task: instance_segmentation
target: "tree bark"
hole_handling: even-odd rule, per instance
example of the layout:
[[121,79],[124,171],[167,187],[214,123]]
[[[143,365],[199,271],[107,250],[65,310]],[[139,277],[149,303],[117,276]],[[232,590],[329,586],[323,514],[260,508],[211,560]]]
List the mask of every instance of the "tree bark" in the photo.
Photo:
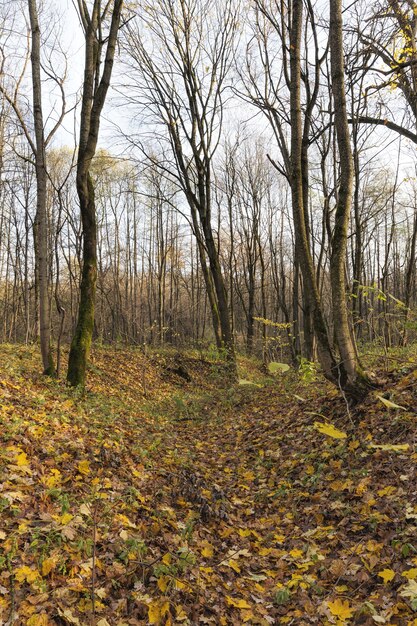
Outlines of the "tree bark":
[[47,174],[45,158],[45,143],[42,103],[40,44],[40,30],[36,0],[28,0],[28,4],[32,39],[31,44],[32,87],[33,97],[33,114],[35,133],[35,149],[34,154],[35,162],[37,194],[35,224],[36,238],[35,255],[37,267],[37,273],[39,284],[39,322],[41,354],[44,374],[55,375],[55,369],[51,345],[51,329],[49,291],[48,244],[47,188]]
[[80,15],[85,31],[85,63],[79,146],[76,183],[79,200],[83,234],[83,263],[77,326],[71,344],[67,377],[68,383],[72,386],[85,386],[86,370],[93,334],[96,284],[97,278],[97,231],[94,187],[90,172],[91,163],[96,151],[101,115],[110,83],[120,22],[123,0],[115,0],[112,13],[103,70],[100,77],[101,50],[104,43],[101,32],[103,17],[100,12],[101,1],[95,0],[91,15],[87,15],[84,3],[79,3]]
[[339,371],[341,377],[340,384],[350,395],[360,397],[366,393],[369,382],[358,361],[350,330],[346,294],[345,266],[346,260],[348,227],[352,202],[354,171],[346,105],[344,70],[342,17],[342,0],[330,0],[330,45],[331,79],[334,102],[334,117],[340,165],[340,176],[335,216],[335,221],[330,262],[330,270],[332,297],[332,311],[334,326],[334,331],[341,360]]
[[317,285],[306,225],[304,200],[303,169],[302,163],[303,145],[303,136],[301,102],[301,70],[300,65],[303,12],[303,0],[292,0],[292,21],[290,35],[290,63],[291,79],[290,102],[291,136],[291,180],[292,208],[293,214],[297,256],[303,278],[303,284],[309,303],[317,342],[318,356],[325,375],[330,381],[337,382],[337,365],[329,339],[326,325],[321,306],[320,296]]

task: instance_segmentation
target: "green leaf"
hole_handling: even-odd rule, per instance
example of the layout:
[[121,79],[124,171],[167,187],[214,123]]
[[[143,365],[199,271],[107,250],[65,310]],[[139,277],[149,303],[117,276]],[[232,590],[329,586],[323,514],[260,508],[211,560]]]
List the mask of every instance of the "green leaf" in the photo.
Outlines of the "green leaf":
[[275,362],[270,362],[268,365],[268,369],[270,373],[274,374],[279,372],[283,373],[289,370],[290,366],[289,365],[285,363]]
[[239,379],[239,385],[249,385],[259,387],[260,387],[261,389],[262,385],[245,379]]
[[291,594],[288,588],[284,587],[283,587],[277,591],[274,597],[274,604],[278,605],[282,605],[287,603],[290,600]]

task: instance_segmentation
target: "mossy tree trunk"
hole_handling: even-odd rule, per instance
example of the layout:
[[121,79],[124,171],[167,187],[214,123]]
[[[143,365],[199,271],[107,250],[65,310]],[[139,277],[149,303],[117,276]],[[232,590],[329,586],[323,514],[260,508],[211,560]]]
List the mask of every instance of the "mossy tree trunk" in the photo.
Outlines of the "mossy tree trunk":
[[94,188],[90,174],[80,173],[77,177],[77,190],[79,198],[83,232],[83,261],[78,320],[76,328],[71,344],[69,359],[67,379],[72,386],[85,385],[86,375],[86,368],[92,340],[94,324],[95,298],[97,274],[97,235],[96,214],[94,196]]
[[[84,2],[79,0],[78,8],[85,35],[85,64],[80,129],[80,135],[76,181],[79,200],[83,235],[83,263],[77,326],[71,344],[67,377],[68,383],[72,386],[85,386],[87,364],[93,335],[95,299],[97,272],[97,236],[96,213],[94,197],[94,187],[90,172],[91,163],[96,151],[101,115],[110,83],[123,4],[123,0],[116,0],[110,9],[110,2],[102,13],[100,0],[95,0],[90,15]],[[106,37],[102,31],[111,9],[110,29]],[[101,54],[105,48],[104,63]]]

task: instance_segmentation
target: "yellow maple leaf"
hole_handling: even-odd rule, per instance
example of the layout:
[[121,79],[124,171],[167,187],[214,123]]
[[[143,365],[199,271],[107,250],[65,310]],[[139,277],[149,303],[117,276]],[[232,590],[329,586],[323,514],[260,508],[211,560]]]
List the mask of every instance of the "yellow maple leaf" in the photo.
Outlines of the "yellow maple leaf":
[[90,473],[91,469],[90,470],[90,465],[88,460],[83,460],[78,463],[78,470],[80,474],[87,475]]
[[182,590],[187,589],[188,585],[180,580],[176,579],[174,585],[175,589],[178,590]]
[[151,625],[156,625],[156,626],[160,625],[164,616],[168,613],[169,609],[169,601],[153,600],[148,606],[148,623]]
[[387,487],[381,489],[377,491],[378,496],[382,497],[386,495],[389,496],[393,495],[397,490],[396,487],[391,486],[387,486]]
[[251,609],[251,607],[246,600],[238,598],[234,598],[230,596],[226,596],[226,602],[231,606],[241,609]]
[[299,558],[303,556],[303,552],[301,550],[297,549],[294,549],[289,552],[289,553],[294,559]]
[[27,521],[23,521],[23,522],[19,524],[18,528],[18,532],[19,534],[23,534],[27,531],[29,524]]
[[136,528],[136,525],[130,521],[130,520],[126,515],[122,514],[117,514],[115,518],[116,519],[120,522],[121,522],[124,527],[127,528]]
[[402,571],[402,576],[408,579],[409,580],[415,580],[417,577],[417,568],[412,568],[403,572]]
[[207,544],[202,548],[201,553],[203,557],[209,558],[213,556],[213,546],[209,544]]
[[48,616],[44,613],[40,614],[32,615],[26,622],[26,626],[48,626]]
[[47,576],[56,566],[58,562],[58,558],[57,556],[53,556],[44,560],[42,564],[42,574],[43,576]]
[[73,519],[73,515],[67,512],[68,513],[64,513],[59,519],[60,524],[65,526],[66,525]]
[[345,439],[348,435],[344,432],[339,430],[332,425],[327,423],[315,422],[313,427],[320,433],[331,437],[337,439]]
[[48,488],[52,488],[56,486],[61,480],[61,472],[57,469],[52,469],[49,476],[43,479],[43,481],[46,485]]
[[15,569],[15,577],[20,583],[25,581],[29,584],[35,582],[40,577],[39,573],[36,569],[32,569],[27,566],[22,566],[22,567]]
[[157,581],[157,585],[161,592],[164,593],[165,593],[169,584],[170,580],[171,579],[167,576],[162,575],[162,576],[159,577]]
[[354,439],[349,444],[349,450],[353,452],[354,451],[360,446],[360,444],[358,440]]
[[29,463],[26,453],[22,451],[21,453],[17,455],[16,460],[17,465],[22,467],[30,465],[29,464]]
[[177,622],[180,621],[178,622],[184,621],[188,619],[186,613],[181,605],[177,605],[175,608],[176,613],[176,617],[175,618]]
[[338,598],[332,602],[326,602],[332,615],[339,618],[340,620],[344,621],[351,618],[353,615],[353,610],[351,609],[348,601]]
[[383,579],[384,583],[385,584],[386,584],[394,579],[395,575],[395,572],[391,569],[386,569],[388,568],[385,569],[378,572],[378,576]]

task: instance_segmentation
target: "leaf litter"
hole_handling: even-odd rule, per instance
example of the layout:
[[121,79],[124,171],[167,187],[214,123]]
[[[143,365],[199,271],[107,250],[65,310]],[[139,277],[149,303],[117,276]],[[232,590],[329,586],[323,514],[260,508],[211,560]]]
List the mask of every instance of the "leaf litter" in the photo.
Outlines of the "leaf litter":
[[[87,393],[82,394],[36,374],[38,365],[35,348],[1,346],[3,369],[0,382],[1,451],[0,456],[0,623],[35,626],[78,624],[108,625],[281,624],[370,624],[417,626],[417,494],[415,478],[416,448],[415,415],[410,411],[394,412],[370,396],[353,417],[346,415],[345,405],[325,383],[306,385],[290,373],[267,381],[252,362],[241,363],[245,377],[259,384],[225,388],[220,364],[193,356],[182,356],[190,381],[176,375],[170,364],[176,356],[155,352],[145,358],[140,351],[99,349],[94,352]],[[416,406],[413,373],[408,381],[390,382],[399,406]]]

